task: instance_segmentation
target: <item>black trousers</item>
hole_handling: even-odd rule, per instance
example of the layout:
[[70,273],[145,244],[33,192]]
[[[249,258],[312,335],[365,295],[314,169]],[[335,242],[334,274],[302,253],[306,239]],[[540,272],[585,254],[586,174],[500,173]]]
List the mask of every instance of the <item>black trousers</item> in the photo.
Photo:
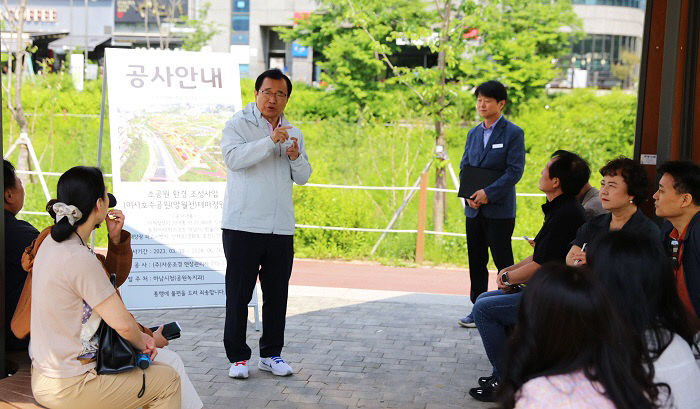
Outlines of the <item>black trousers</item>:
[[484,218],[480,212],[475,218],[466,217],[466,230],[471,288],[470,297],[473,304],[477,297],[488,290],[488,272],[487,265],[489,258],[488,251],[489,247],[495,264],[499,270],[514,264],[511,242],[511,237],[514,230],[515,218],[505,219]]
[[223,229],[223,246],[227,264],[225,281],[226,289],[226,313],[223,339],[227,357],[231,363],[251,358],[251,349],[246,342],[248,307],[258,276],[260,280],[263,301],[262,312],[263,333],[259,341],[260,357],[279,356],[283,347],[288,293],[288,286],[292,268],[294,251],[292,235],[263,234]]

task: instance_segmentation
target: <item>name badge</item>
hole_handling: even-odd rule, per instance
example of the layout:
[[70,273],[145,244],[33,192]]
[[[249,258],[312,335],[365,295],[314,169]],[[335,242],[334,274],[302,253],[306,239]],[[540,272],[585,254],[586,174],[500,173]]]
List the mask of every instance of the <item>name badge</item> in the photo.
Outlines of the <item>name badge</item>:
[[502,143],[500,144],[493,144],[492,147],[494,149],[503,148],[504,145]]

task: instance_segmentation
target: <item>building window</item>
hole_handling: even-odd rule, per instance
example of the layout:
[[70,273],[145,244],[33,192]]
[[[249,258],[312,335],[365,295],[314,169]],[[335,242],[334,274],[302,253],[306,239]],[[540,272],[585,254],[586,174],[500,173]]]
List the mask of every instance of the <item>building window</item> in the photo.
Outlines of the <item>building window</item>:
[[248,78],[250,76],[249,71],[249,64],[239,64],[239,69],[240,77],[244,78]]
[[596,5],[614,6],[623,7],[629,7],[633,8],[646,9],[646,0],[573,0],[573,4]]
[[233,4],[233,11],[236,12],[248,12],[249,10],[249,0],[232,0]]
[[233,31],[248,31],[249,29],[249,15],[234,15],[232,19],[232,27]]
[[245,45],[249,44],[249,35],[246,31],[246,33],[233,33],[232,36],[232,44],[235,45]]
[[[630,61],[629,53],[636,54],[639,58],[640,52],[637,46],[638,42],[636,37],[593,34],[572,45],[572,54],[563,62],[562,67],[568,69],[585,70],[587,74],[587,86],[607,88],[624,85],[632,85],[628,78],[620,78],[618,69],[618,77],[614,74],[612,67],[619,64],[623,66],[627,65],[631,67],[636,65]],[[572,77],[571,73],[567,75]]]

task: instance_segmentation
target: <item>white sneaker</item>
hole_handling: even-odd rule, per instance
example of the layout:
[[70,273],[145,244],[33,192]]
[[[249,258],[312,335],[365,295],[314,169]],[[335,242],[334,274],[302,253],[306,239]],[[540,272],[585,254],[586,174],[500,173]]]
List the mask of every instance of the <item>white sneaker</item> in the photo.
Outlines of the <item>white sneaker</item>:
[[228,375],[233,378],[244,379],[248,378],[249,374],[248,366],[246,360],[235,362],[231,364]]
[[277,356],[265,358],[260,358],[258,363],[258,367],[260,370],[269,371],[278,376],[284,376],[291,375],[293,371],[291,367],[286,363],[285,363],[281,357]]

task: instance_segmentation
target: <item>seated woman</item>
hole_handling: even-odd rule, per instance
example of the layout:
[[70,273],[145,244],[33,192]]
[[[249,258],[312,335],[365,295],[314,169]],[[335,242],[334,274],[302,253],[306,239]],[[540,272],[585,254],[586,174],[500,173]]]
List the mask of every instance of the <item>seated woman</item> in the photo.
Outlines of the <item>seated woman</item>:
[[610,231],[621,230],[654,238],[659,237],[660,233],[658,226],[643,214],[638,206],[646,200],[649,186],[646,174],[642,166],[630,159],[622,157],[610,161],[599,170],[603,178],[601,183],[600,196],[603,208],[611,212],[596,217],[580,227],[566,257],[566,264],[571,265],[581,265],[586,264],[586,254],[584,245],[590,247],[596,239]]
[[181,408],[180,378],[172,367],[155,361],[146,371],[135,369],[115,375],[97,375],[94,358],[97,347],[95,333],[101,319],[113,328],[137,350],[156,358],[157,352],[153,338],[140,330],[139,326],[125,307],[106,275],[102,264],[85,244],[93,230],[106,220],[110,232],[114,231],[116,221],[107,219],[108,209],[116,200],[107,193],[101,171],[97,168],[75,167],[62,174],[57,187],[57,201],[50,206],[55,216],[55,223],[39,248],[33,263],[30,331],[31,335],[30,355],[32,359],[32,391],[37,402],[49,408],[138,408]]
[[669,407],[680,409],[700,408],[700,369],[696,364],[692,349],[700,351],[693,341],[693,333],[676,289],[676,283],[670,265],[670,260],[665,256],[659,240],[653,240],[627,232],[621,231],[610,233],[598,240],[588,258],[590,266],[608,290],[619,314],[631,327],[638,339],[645,341],[644,362],[655,382],[669,385],[673,403]]
[[641,359],[643,348],[641,340],[635,337],[616,311],[603,286],[589,270],[557,264],[547,264],[537,271],[523,292],[522,303],[519,310],[519,320],[510,340],[507,357],[507,369],[502,380],[501,408],[533,409],[546,408],[595,409],[631,409],[656,408],[655,400],[661,389],[654,384]]
[[[108,211],[109,216],[105,221],[108,231],[108,251],[106,257],[100,254],[94,254],[101,262],[107,275],[115,273],[117,287],[121,286],[127,279],[131,269],[133,255],[130,243],[131,236],[129,232],[123,229],[124,221],[124,216],[121,211],[113,209]],[[174,368],[180,377],[181,385],[181,404],[183,409],[201,409],[203,404],[187,374],[182,360],[176,352],[164,348],[170,342],[162,336],[162,326],[155,331],[137,323],[141,332],[153,337],[158,354],[156,360]],[[31,301],[31,292],[23,293],[19,301],[17,310],[12,321],[12,330],[18,338],[25,338],[29,333],[30,308],[26,307]],[[29,279],[25,282],[25,286],[31,285],[31,275],[33,271],[33,262],[46,237],[51,234],[52,226],[44,230],[26,250],[22,258],[22,266],[24,270],[30,273]],[[56,200],[51,200],[47,206],[47,210],[55,219],[55,213],[52,207]],[[94,333],[94,329],[81,334],[87,343]],[[110,207],[116,206],[116,199],[110,195]],[[92,326],[100,323],[99,315],[95,315]],[[116,295],[120,295],[118,289]]]

